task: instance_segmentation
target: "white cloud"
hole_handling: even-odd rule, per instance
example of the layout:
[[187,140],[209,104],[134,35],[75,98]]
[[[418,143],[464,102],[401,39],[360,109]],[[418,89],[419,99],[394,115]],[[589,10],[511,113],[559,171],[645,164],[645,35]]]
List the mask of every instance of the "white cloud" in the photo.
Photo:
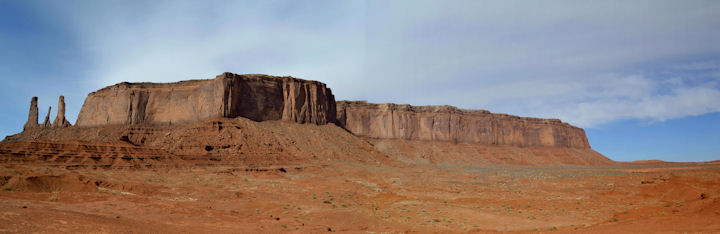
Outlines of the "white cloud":
[[578,103],[557,111],[562,114],[561,118],[569,119],[573,119],[576,124],[589,127],[615,120],[622,119],[645,119],[653,121],[662,121],[675,118],[698,115],[707,113],[720,111],[720,91],[715,89],[700,87],[694,87],[675,90],[672,94],[652,96],[640,99],[622,100],[610,98],[597,100],[585,103]]
[[[687,85],[680,79],[671,79],[670,83],[663,80],[654,80],[637,75],[629,76],[613,76],[576,84],[577,89],[550,96],[544,96],[538,97],[538,101],[517,102],[520,108],[531,110],[528,114],[549,117],[557,117],[583,127],[593,127],[621,119],[641,119],[653,122],[720,111],[720,91],[714,83],[707,83],[696,85]],[[663,93],[658,90],[668,90]]]

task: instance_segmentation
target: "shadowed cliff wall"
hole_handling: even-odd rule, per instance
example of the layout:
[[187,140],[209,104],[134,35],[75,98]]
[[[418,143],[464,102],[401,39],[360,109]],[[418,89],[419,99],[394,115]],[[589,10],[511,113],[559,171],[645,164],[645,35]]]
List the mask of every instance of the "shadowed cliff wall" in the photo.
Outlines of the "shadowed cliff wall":
[[353,102],[341,101],[337,103],[337,114],[338,124],[354,134],[374,138],[389,139],[393,138],[415,140],[465,142],[495,145],[530,146],[544,146],[582,148],[590,148],[587,138],[583,129],[562,122],[556,119],[527,118],[503,114],[494,114],[484,110],[463,110],[450,106],[417,106],[390,104],[373,104],[360,101]]

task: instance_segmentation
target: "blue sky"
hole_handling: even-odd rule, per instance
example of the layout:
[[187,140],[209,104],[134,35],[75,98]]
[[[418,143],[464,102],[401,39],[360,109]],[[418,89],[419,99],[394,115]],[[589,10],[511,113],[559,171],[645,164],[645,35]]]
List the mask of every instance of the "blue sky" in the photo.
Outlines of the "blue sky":
[[287,75],[326,82],[338,99],[430,105],[447,104],[469,109],[481,109],[524,116],[551,117],[585,128],[593,148],[615,160],[658,159],[672,161],[704,161],[720,159],[720,42],[720,1],[245,1],[0,1],[0,98],[2,106],[0,136],[20,132],[26,119],[30,97],[38,95],[41,120],[51,104],[55,110],[58,95],[66,95],[68,119],[73,123],[88,92],[123,81],[145,81],[164,82],[212,77],[223,72]]

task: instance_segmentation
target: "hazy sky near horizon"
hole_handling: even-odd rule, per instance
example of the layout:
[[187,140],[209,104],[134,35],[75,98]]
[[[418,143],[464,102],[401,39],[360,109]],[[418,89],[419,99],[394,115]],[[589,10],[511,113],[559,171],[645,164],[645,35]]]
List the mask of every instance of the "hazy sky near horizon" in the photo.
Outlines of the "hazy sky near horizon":
[[469,109],[486,109],[497,113],[554,118],[585,128],[593,148],[615,160],[659,159],[673,161],[703,161],[720,159],[720,1],[319,1],[0,1],[0,95],[2,106],[0,136],[20,132],[26,120],[30,97],[38,95],[41,120],[51,104],[53,120],[59,94],[66,96],[68,118],[73,124],[86,95],[94,90],[123,81],[167,82],[190,79],[211,78],[223,72],[286,75],[326,82],[338,100],[363,100],[380,103],[391,102],[418,105],[452,105]]

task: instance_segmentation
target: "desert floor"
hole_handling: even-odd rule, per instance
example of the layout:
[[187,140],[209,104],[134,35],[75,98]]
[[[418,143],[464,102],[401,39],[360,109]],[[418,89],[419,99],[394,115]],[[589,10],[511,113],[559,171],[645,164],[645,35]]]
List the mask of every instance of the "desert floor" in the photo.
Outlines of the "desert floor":
[[329,162],[325,164],[282,166],[249,169],[230,166],[192,166],[145,169],[68,169],[54,166],[10,164],[0,166],[0,232],[167,232],[233,232],[256,233],[279,232],[345,232],[368,233],[397,232],[566,232],[575,231],[605,233],[614,232],[720,232],[720,163],[697,164],[590,166],[541,167],[499,166],[466,167],[443,164],[394,166],[378,163]]

